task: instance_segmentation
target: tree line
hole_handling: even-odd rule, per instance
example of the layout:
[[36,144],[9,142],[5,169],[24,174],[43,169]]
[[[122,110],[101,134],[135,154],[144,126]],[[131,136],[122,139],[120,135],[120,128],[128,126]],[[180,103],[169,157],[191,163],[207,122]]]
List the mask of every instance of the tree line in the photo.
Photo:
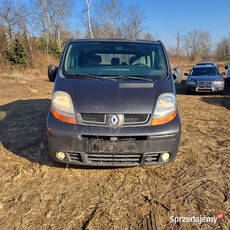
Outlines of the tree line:
[[[153,40],[154,36],[150,32],[145,29],[144,22],[147,16],[143,13],[139,7],[135,5],[124,6],[122,0],[85,0],[85,9],[81,12],[75,13],[78,11],[74,7],[74,0],[1,0],[0,5],[0,63],[6,60],[13,65],[20,66],[33,66],[33,63],[38,53],[49,55],[58,58],[63,47],[67,40],[72,37],[84,37],[121,38],[145,39]],[[194,30],[185,35],[181,35],[178,30],[176,38],[177,43],[175,47],[168,48],[171,55],[184,56],[188,58],[194,58],[198,56],[202,58],[211,56],[215,57],[219,60],[226,60],[230,58],[230,41],[229,36],[224,38],[216,45],[215,49],[213,49],[210,33],[206,31]],[[83,36],[80,31],[74,31],[69,26],[73,20],[80,21],[84,27],[86,32]]]
[[170,55],[175,56],[184,57],[192,59],[200,58],[204,59],[211,58],[211,57],[218,61],[229,61],[230,57],[230,35],[222,38],[216,45],[213,45],[211,35],[209,31],[199,30],[194,29],[186,34],[185,35],[181,35],[179,31],[177,31],[176,42],[176,46],[174,47],[169,48],[169,51]]

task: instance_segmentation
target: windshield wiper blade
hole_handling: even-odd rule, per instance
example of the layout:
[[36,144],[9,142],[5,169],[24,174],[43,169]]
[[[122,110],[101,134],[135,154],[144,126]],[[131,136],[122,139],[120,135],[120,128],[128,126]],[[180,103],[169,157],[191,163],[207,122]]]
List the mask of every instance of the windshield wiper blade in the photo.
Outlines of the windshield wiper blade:
[[153,81],[153,80],[149,78],[140,77],[125,75],[119,75],[118,74],[117,79],[122,79],[126,80],[127,79],[139,80],[148,81]]
[[65,73],[70,76],[75,76],[73,77],[78,76],[84,78],[88,78],[95,79],[104,80],[108,79],[109,80],[113,80],[113,81],[117,79],[115,79],[110,77],[98,75],[87,74],[81,73]]
[[148,81],[152,81],[152,79],[141,77],[139,77],[127,75],[110,76],[105,76],[89,74],[79,73],[66,73],[67,75],[72,76],[78,76],[84,78],[102,79],[114,80],[118,80],[120,79],[125,80],[129,79],[138,80]]
[[100,75],[85,74],[83,73],[66,73],[67,75],[74,76],[79,76],[83,78],[89,78],[100,79]]

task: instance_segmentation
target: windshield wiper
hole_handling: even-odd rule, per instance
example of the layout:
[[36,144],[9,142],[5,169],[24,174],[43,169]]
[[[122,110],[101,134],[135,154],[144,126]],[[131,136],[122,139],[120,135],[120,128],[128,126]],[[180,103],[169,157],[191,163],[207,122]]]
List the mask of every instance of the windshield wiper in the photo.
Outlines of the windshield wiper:
[[83,73],[66,73],[67,75],[72,76],[78,76],[84,78],[89,78],[100,79],[100,75],[85,74]]
[[115,80],[120,80],[118,79],[126,80],[130,79],[135,80],[152,81],[152,79],[141,77],[132,76],[126,75],[110,76],[106,76],[96,75],[80,73],[66,73],[67,75],[72,76],[78,76],[84,78],[102,79]]
[[149,78],[139,77],[126,75],[122,76],[124,75],[119,75],[114,78],[125,80],[131,79],[132,80],[138,80],[149,81],[153,81],[153,80]]
[[77,75],[77,77],[86,78],[97,79],[102,80],[106,80],[106,79],[110,80],[115,81],[116,79],[112,77],[112,78],[107,76],[95,75],[91,74],[77,73],[66,73],[67,75],[76,77]]

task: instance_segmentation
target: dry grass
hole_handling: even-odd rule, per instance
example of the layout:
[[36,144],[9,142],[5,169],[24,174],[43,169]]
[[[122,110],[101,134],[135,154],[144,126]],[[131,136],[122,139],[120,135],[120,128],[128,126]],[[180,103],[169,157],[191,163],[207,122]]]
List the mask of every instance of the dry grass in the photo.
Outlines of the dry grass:
[[[50,100],[53,84],[47,81],[45,75],[37,80],[1,77],[0,90],[0,136],[1,140],[0,151],[1,158],[0,165],[0,229],[116,229],[155,229],[159,230],[178,229],[229,229],[230,223],[230,172],[229,165],[230,140],[229,136],[230,118],[230,89],[226,88],[224,95],[186,95],[183,84],[177,87],[177,95],[182,124],[182,136],[180,149],[176,161],[168,165],[117,169],[80,169],[76,167],[63,167],[50,161],[47,149],[46,132],[45,128],[46,116],[50,104]],[[226,216],[216,224],[210,223],[199,224],[195,223],[186,223],[174,224],[170,223],[170,216],[214,216],[221,211]]]
[[15,67],[9,64],[6,60],[2,59],[3,62],[0,62],[1,63],[0,68],[0,77],[4,77],[23,79],[25,80],[30,79],[36,80],[38,78],[43,78],[47,73],[48,65],[51,64],[58,65],[58,60],[49,55],[43,53],[37,52],[34,56],[32,64],[31,63],[32,67],[20,68]]

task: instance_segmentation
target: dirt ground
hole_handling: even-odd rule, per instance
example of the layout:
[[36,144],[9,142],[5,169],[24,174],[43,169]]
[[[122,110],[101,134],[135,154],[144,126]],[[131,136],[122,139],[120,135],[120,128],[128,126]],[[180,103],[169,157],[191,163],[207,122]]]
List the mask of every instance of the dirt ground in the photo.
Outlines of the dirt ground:
[[[230,229],[230,88],[226,88],[224,94],[211,94],[185,95],[184,81],[177,88],[178,105],[182,123],[182,139],[177,159],[172,163],[161,166],[156,166],[110,169],[86,169],[70,166],[66,167],[52,162],[48,155],[45,125],[47,112],[49,108],[53,84],[47,81],[45,76],[35,79],[0,76],[0,213],[0,229],[56,229],[88,229],[92,230],[129,229],[141,230],[146,229],[164,230],[177,229]],[[170,217],[215,217],[219,211],[224,214],[224,218],[216,223],[170,223]]]

